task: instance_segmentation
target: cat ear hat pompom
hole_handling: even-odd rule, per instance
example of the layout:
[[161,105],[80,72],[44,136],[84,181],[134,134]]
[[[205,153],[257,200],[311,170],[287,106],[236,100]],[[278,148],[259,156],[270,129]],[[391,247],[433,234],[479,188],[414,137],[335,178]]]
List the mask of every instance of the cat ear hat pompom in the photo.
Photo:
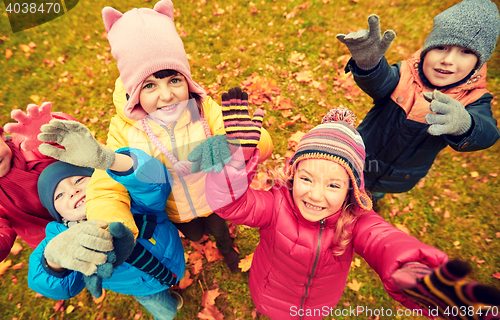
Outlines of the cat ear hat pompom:
[[364,189],[364,180],[363,171],[365,159],[365,149],[363,141],[360,135],[355,129],[356,117],[352,111],[343,107],[338,107],[330,110],[322,119],[322,123],[306,133],[300,141],[287,169],[287,175],[289,179],[293,178],[297,166],[300,161],[308,159],[322,159],[336,162],[344,168],[350,177],[351,183],[351,202],[363,209],[368,210],[372,209],[372,202],[370,198],[366,193]]

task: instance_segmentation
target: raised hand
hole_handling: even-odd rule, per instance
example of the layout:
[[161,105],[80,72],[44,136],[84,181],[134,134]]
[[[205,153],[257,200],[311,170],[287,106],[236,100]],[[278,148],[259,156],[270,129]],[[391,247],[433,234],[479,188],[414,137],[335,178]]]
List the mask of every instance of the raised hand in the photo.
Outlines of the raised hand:
[[213,170],[215,172],[222,172],[223,166],[229,162],[231,158],[231,153],[225,135],[216,135],[211,137],[210,137],[201,144],[196,147],[188,156],[188,160],[192,162],[191,169],[191,173],[195,173],[202,171],[207,173]]
[[379,18],[377,15],[373,14],[368,17],[369,30],[363,30],[347,34],[337,34],[337,39],[346,45],[350,52],[358,67],[364,70],[370,70],[376,67],[394,39],[397,34],[392,30],[386,30],[381,37],[381,32]]
[[41,132],[38,136],[38,140],[46,142],[55,142],[66,149],[62,149],[48,144],[40,144],[39,151],[43,154],[74,165],[106,170],[113,164],[115,157],[114,152],[100,145],[85,126],[79,122],[54,119],[49,122],[51,123],[41,126]]
[[248,94],[242,91],[239,87],[231,88],[227,93],[222,93],[222,109],[224,125],[226,133],[226,137],[231,151],[232,158],[237,161],[248,161],[253,154],[256,147],[260,140],[261,130],[264,113],[262,109],[256,109],[252,118],[250,118],[248,107]]
[[469,263],[458,260],[451,260],[434,270],[418,262],[411,262],[406,264],[400,269],[393,273],[392,277],[396,285],[410,300],[419,305],[425,310],[429,310],[432,316],[438,316],[445,319],[459,320],[460,319],[500,319],[500,315],[493,311],[500,309],[500,289],[475,282],[467,282],[464,278],[471,270]]
[[47,261],[58,265],[66,269],[78,271],[88,276],[96,273],[98,265],[102,265],[107,263],[107,252],[113,251],[113,237],[110,232],[104,230],[109,224],[101,219],[81,222],[72,226],[52,239],[45,248],[44,255]]
[[35,104],[29,104],[26,110],[26,114],[22,111],[18,109],[11,111],[11,118],[19,122],[6,124],[4,128],[7,133],[22,135],[24,139],[19,146],[25,151],[30,151],[42,144],[37,137],[40,132],[40,127],[45,124],[49,123],[52,119],[51,112],[52,105],[51,102],[44,102],[40,107]]
[[425,118],[426,122],[431,125],[428,129],[429,134],[437,136],[445,134],[454,135],[460,135],[465,133],[470,129],[472,122],[471,116],[460,102],[437,90],[433,92],[426,92],[423,94],[425,99],[430,102],[430,110],[435,113],[428,113]]

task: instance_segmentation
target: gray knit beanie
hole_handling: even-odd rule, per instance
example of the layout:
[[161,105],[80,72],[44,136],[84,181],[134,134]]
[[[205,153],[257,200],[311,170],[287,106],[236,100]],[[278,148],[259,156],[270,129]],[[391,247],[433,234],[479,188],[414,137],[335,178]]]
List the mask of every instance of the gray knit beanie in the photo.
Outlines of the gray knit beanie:
[[423,59],[427,52],[436,47],[446,45],[463,47],[471,50],[478,56],[478,62],[473,71],[479,70],[482,66],[491,56],[495,49],[496,43],[500,33],[500,21],[498,8],[491,0],[464,0],[459,3],[451,7],[439,14],[434,18],[434,27],[425,41],[421,54],[421,59]]

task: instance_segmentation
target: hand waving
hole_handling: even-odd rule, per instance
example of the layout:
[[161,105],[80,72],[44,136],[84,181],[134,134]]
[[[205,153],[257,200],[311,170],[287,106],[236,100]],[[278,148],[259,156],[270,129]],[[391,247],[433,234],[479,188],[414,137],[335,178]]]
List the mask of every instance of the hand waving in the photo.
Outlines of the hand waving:
[[[500,306],[500,292],[497,288],[474,282],[467,282],[464,278],[471,270],[469,263],[459,260],[451,260],[434,270],[431,269],[421,263],[415,262],[406,263],[402,268],[393,273],[392,277],[396,285],[409,299],[431,313],[436,309],[436,314],[431,315],[453,320],[466,319],[500,319],[498,312],[492,314],[491,309],[498,309]],[[489,315],[486,313],[489,309]]]
[[381,32],[379,18],[377,15],[373,14],[368,17],[369,30],[363,30],[347,34],[339,34],[336,36],[338,40],[346,45],[350,52],[358,67],[364,70],[370,70],[376,67],[394,39],[396,35],[394,31],[390,30],[385,31],[383,36],[381,36]]
[[21,143],[20,147],[25,151],[30,151],[42,144],[42,141],[38,140],[37,136],[40,132],[40,128],[41,126],[50,122],[52,118],[51,113],[52,106],[51,102],[43,102],[40,107],[35,104],[29,104],[26,110],[26,114],[22,111],[18,109],[12,111],[11,116],[13,119],[18,121],[18,123],[12,123],[6,124],[4,128],[6,132],[19,135],[24,136],[24,140]]
[[74,165],[94,168],[106,170],[113,164],[115,157],[114,152],[100,145],[85,126],[79,122],[63,120],[53,119],[50,123],[42,126],[41,129],[42,133],[38,134],[38,139],[45,142],[55,142],[64,147],[63,149],[47,144],[43,144],[39,147],[39,151],[43,154]]
[[239,87],[231,88],[227,93],[222,93],[222,109],[224,125],[226,133],[226,138],[228,142],[231,153],[233,159],[239,161],[248,161],[252,155],[260,140],[261,130],[264,113],[262,109],[256,109],[252,118],[250,118],[248,107],[248,94],[242,91]]

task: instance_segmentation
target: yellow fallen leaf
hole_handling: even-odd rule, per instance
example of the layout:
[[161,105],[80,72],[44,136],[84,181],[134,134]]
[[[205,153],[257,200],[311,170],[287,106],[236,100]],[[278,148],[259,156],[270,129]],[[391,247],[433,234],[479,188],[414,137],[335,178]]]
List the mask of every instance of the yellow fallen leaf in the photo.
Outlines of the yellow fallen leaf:
[[0,275],[4,274],[7,269],[11,266],[12,262],[12,260],[5,260],[1,262],[0,263]]
[[474,178],[478,177],[479,175],[480,174],[476,171],[472,171],[474,172],[470,172],[471,177]]
[[66,309],[66,313],[68,314],[72,312],[75,308],[73,305],[69,305]]
[[410,234],[410,230],[405,226],[400,224],[398,224],[396,222],[395,227],[398,229],[408,234]]
[[180,289],[184,289],[186,288],[193,283],[194,280],[190,278],[190,272],[187,270],[186,269],[184,277],[180,280],[178,284]]
[[253,258],[253,253],[250,254],[245,257],[245,258],[240,260],[239,265],[238,265],[242,272],[246,272],[250,269]]
[[19,46],[22,51],[26,52],[30,52],[31,50],[31,49],[28,45],[22,44],[19,45]]
[[36,103],[40,100],[40,97],[37,95],[32,95],[31,94],[30,99]]
[[362,285],[363,284],[359,282],[355,279],[354,279],[349,283],[347,283],[347,286],[352,290],[356,292],[359,291],[359,290]]
[[17,255],[19,252],[23,250],[23,248],[21,244],[17,242],[15,242],[12,247],[10,253],[14,255]]
[[7,60],[13,55],[13,53],[10,49],[6,49],[5,55]]

